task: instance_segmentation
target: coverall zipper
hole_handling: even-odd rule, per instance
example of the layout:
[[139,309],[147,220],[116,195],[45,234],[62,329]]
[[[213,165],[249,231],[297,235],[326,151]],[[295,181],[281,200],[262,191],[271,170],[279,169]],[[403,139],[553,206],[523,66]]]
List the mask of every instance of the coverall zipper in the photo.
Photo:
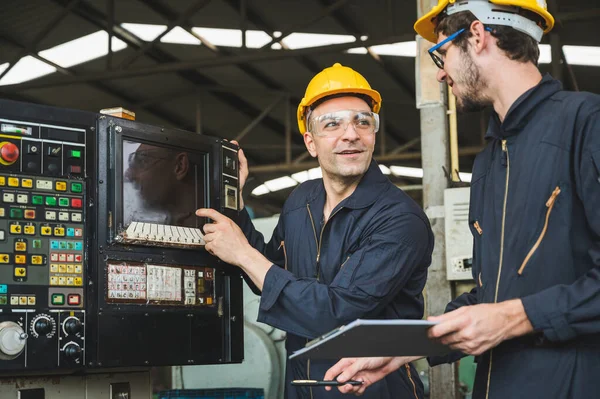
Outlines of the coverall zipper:
[[[322,238],[325,227],[329,220],[341,209],[341,207],[331,214],[327,221],[324,223],[320,233],[319,239],[317,239],[316,227],[314,221],[310,208],[310,204],[307,203],[307,208],[313,229],[315,239],[317,246],[316,269],[316,278],[319,282],[320,272],[320,254]],[[307,378],[310,379],[310,358],[307,363]],[[313,398],[312,387],[309,387],[311,399]],[[307,338],[307,344],[309,341]]]
[[[506,155],[507,166],[505,188],[503,208],[501,230],[500,256],[499,257],[499,266],[494,299],[494,303],[497,303],[498,296],[499,286],[501,275],[503,260],[504,243],[505,233],[505,226],[506,212],[508,193],[509,186],[510,164],[510,159],[506,140],[502,140],[502,150]],[[489,392],[491,376],[493,352],[493,349],[490,349],[490,356],[486,391],[486,399],[490,398],[489,397]]]
[[412,378],[410,367],[410,365],[409,364],[405,364],[406,372],[407,370],[407,375],[411,383],[412,383],[414,395],[415,395],[415,399],[419,399],[416,390],[416,385],[413,379]]
[[545,223],[543,229],[534,245],[529,252],[523,262],[518,271],[518,274],[521,275],[529,261],[540,245],[544,238],[547,231],[548,226],[549,222],[549,218],[556,201],[556,199],[561,192],[561,188],[557,186],[550,197],[546,203],[546,206],[548,209],[546,213]]

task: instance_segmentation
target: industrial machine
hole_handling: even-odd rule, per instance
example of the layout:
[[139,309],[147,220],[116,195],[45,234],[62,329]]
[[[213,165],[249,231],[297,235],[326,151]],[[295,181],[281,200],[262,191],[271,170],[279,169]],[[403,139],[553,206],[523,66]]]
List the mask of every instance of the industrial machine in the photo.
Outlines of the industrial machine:
[[99,114],[0,100],[0,369],[0,377],[36,374],[83,374],[110,369],[172,365],[240,363],[243,356],[242,278],[238,269],[223,263],[204,251],[202,225],[209,221],[194,216],[197,208],[210,207],[234,218],[238,208],[238,172],[237,147],[224,140],[173,129],[167,129]]

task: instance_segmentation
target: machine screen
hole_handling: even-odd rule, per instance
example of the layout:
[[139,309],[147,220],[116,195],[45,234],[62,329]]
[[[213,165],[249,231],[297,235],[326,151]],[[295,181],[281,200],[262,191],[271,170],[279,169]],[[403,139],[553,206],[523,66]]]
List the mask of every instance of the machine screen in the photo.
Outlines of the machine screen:
[[205,183],[205,155],[129,140],[123,140],[123,167],[122,190],[124,241],[136,244],[159,246],[178,246],[187,247],[204,245],[200,219],[194,214],[197,209],[206,206]]

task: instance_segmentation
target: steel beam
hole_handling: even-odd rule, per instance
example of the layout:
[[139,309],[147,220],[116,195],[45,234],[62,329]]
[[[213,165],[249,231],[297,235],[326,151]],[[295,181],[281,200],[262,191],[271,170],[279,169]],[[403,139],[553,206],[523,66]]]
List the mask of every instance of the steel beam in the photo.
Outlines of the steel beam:
[[29,45],[24,47],[9,63],[9,66],[4,71],[0,73],[0,79],[2,79],[16,64],[23,57],[31,53],[35,53],[40,42],[49,35],[70,12],[73,7],[78,4],[81,0],[71,0],[64,9],[59,12],[38,34]]
[[333,12],[340,8],[348,2],[348,0],[337,0],[334,4],[329,5],[318,14],[312,18],[306,21],[303,21],[300,23],[285,29],[279,37],[273,39],[269,42],[260,48],[263,49],[271,48],[272,44],[279,43],[292,33],[297,32],[305,28],[310,26],[315,23],[328,16]]
[[[309,162],[293,162],[290,164],[283,163],[275,164],[254,166],[250,168],[250,173],[267,173],[284,172],[289,173],[301,171],[320,166],[317,161],[311,161]],[[421,152],[411,152],[407,153],[392,154],[390,153],[382,156],[376,155],[372,156],[377,162],[386,163],[397,161],[405,161],[409,160],[416,161],[423,159],[424,154]],[[483,149],[480,147],[463,147],[459,152],[459,156],[472,156],[478,154]],[[439,166],[440,172],[443,175],[442,165]],[[308,157],[308,152],[306,155],[302,154],[304,159]]]
[[[293,58],[314,54],[336,53],[357,46],[353,43],[339,44],[287,51],[272,51],[215,58],[206,58],[189,61],[176,61],[153,66],[134,69],[107,71],[92,73],[70,78],[47,82],[33,82],[3,86],[2,92],[11,92],[24,90],[54,87],[74,84],[139,77],[171,72],[178,72],[199,69],[203,69],[254,62],[261,62]],[[406,39],[409,35],[369,40],[362,43],[366,46],[393,43]]]
[[592,9],[572,12],[560,13],[555,14],[556,19],[560,21],[561,24],[575,22],[586,20],[591,20],[600,18],[600,8],[596,8]]
[[170,20],[166,30],[159,35],[150,42],[144,43],[141,47],[137,49],[136,53],[122,62],[119,66],[119,68],[126,68],[134,62],[148,50],[156,45],[160,40],[162,38],[170,32],[176,27],[210,3],[211,0],[198,0],[175,18]]
[[277,99],[267,106],[262,112],[235,137],[235,140],[239,142],[253,129],[281,102],[281,98],[277,98]]

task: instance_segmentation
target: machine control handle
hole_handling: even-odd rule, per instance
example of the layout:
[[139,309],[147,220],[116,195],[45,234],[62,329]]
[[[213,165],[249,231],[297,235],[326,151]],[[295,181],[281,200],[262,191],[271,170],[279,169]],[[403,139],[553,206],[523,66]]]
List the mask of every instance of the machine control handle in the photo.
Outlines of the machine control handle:
[[65,345],[64,349],[63,349],[65,356],[71,359],[76,359],[80,357],[82,351],[80,346],[76,343],[72,342],[69,342],[69,343]]
[[0,323],[0,359],[10,360],[15,358],[21,354],[25,347],[28,336],[20,325],[11,321],[7,321]]
[[82,331],[82,324],[80,320],[78,318],[74,317],[70,317],[65,320],[63,327],[66,334],[70,334],[74,335]]
[[53,328],[53,325],[51,320],[44,316],[39,318],[35,321],[34,328],[35,332],[39,335],[46,335],[51,332],[52,332]]

